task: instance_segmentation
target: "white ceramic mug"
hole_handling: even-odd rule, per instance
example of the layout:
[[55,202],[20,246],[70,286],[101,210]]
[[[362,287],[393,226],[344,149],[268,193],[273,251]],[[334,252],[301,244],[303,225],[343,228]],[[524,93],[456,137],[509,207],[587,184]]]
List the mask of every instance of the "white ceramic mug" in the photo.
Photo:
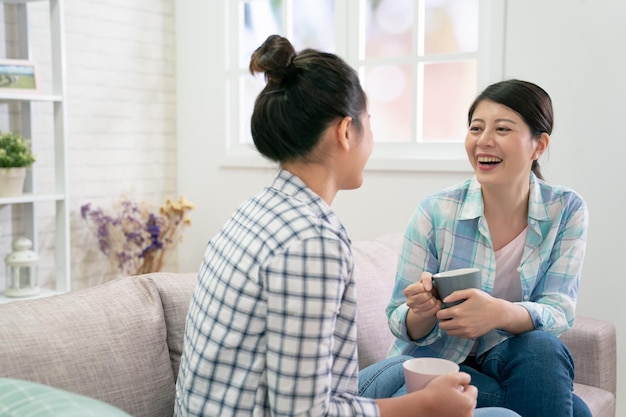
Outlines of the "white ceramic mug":
[[430,381],[438,376],[459,371],[459,365],[447,359],[428,357],[420,357],[407,360],[403,364],[405,380],[408,392],[413,392],[424,388]]

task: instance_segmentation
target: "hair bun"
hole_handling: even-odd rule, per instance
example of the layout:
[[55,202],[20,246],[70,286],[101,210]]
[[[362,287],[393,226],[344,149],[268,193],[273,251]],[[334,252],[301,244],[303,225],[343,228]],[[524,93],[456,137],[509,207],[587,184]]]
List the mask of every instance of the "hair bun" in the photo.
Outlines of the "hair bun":
[[249,69],[252,74],[261,72],[265,73],[266,80],[269,82],[280,82],[289,71],[296,53],[294,48],[288,39],[278,35],[270,35],[261,46],[260,46],[252,53]]

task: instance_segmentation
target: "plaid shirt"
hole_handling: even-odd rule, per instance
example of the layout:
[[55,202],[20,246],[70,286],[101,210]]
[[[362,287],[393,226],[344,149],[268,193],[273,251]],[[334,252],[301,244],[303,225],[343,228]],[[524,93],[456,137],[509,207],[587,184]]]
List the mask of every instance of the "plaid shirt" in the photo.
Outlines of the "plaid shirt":
[[[423,271],[436,272],[467,267],[476,267],[482,269],[482,290],[492,293],[497,276],[495,258],[487,223],[483,215],[483,204],[481,187],[475,177],[459,185],[431,195],[418,206],[411,219],[405,234],[405,242],[400,259],[395,286],[387,311],[391,331],[397,338],[389,351],[390,355],[402,354],[443,357],[459,363],[467,357],[476,340],[449,336],[436,325],[429,334],[418,340],[410,340],[406,327],[407,306],[403,290],[418,279]],[[572,190],[547,184],[531,173],[528,221],[528,231],[519,268],[523,299],[517,303],[528,310],[535,328],[559,335],[569,328],[573,323],[586,242],[588,218],[585,204],[581,197]],[[479,338],[476,348],[478,356],[512,335],[496,329]]]
[[299,179],[286,171],[281,171],[271,186],[243,204],[208,245],[199,273],[198,284],[193,296],[187,318],[183,351],[176,390],[176,416],[378,416],[379,412],[374,400],[357,397],[358,369],[355,314],[356,302],[352,252],[346,231],[328,205]]

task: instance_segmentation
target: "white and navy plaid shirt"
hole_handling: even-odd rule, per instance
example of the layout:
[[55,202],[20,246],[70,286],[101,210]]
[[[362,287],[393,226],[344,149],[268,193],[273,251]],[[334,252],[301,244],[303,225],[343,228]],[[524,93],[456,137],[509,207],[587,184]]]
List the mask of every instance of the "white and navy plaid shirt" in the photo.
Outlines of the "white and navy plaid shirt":
[[184,347],[177,384],[175,416],[376,416],[380,413],[373,400],[357,397],[358,369],[355,314],[356,300],[352,253],[346,231],[330,207],[298,178],[283,169],[271,186],[243,204],[208,245],[199,273],[199,281],[191,302],[186,324]]

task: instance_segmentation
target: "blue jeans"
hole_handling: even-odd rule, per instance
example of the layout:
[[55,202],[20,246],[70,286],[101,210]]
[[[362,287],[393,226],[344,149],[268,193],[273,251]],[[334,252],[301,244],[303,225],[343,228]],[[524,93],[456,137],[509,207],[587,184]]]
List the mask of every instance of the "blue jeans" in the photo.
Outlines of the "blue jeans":
[[[413,358],[409,356],[397,356],[385,359],[361,370],[359,374],[359,396],[376,399],[377,398],[388,398],[403,395],[407,393],[402,365],[404,361]],[[483,408],[475,410],[474,417],[519,417],[517,413],[503,408]]]
[[461,366],[461,370],[471,374],[472,384],[478,388],[478,407],[504,407],[515,411],[525,417],[592,417],[591,412],[585,403],[573,393],[574,365],[570,352],[563,342],[555,336],[543,331],[531,331],[513,337],[499,344],[473,361],[468,359]]

